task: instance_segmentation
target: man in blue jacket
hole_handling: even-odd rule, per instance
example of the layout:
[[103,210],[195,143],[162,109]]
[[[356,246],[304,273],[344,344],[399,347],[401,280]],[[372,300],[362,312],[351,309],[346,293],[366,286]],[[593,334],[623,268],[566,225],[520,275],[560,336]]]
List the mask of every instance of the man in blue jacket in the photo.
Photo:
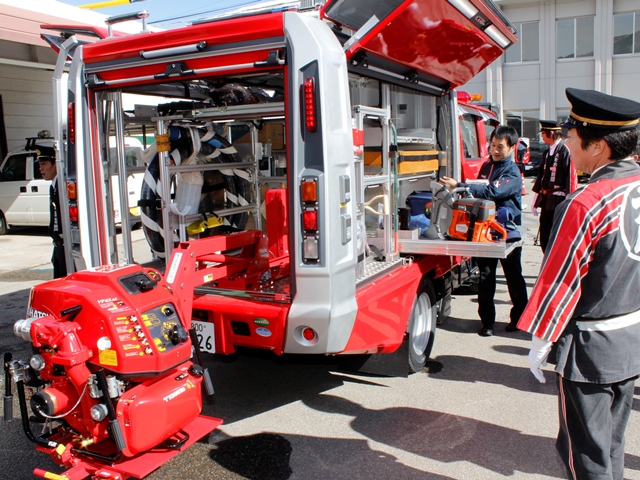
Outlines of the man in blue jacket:
[[[490,149],[491,159],[482,165],[478,178],[488,180],[487,184],[473,184],[459,183],[449,177],[442,177],[440,181],[452,187],[460,186],[468,188],[474,197],[495,201],[496,208],[505,207],[512,211],[514,224],[521,225],[521,208],[522,178],[518,167],[514,161],[514,154],[518,139],[517,130],[507,126],[499,126],[492,133],[490,139]],[[478,334],[482,336],[492,336],[494,327],[496,314],[494,301],[496,282],[497,258],[477,258],[480,275],[478,295],[478,311],[482,324]],[[522,274],[521,257],[521,248],[517,247],[504,259],[500,259],[507,285],[510,298],[513,305],[510,312],[510,321],[505,330],[510,332],[517,331],[516,325],[527,304],[528,299],[526,283]]]

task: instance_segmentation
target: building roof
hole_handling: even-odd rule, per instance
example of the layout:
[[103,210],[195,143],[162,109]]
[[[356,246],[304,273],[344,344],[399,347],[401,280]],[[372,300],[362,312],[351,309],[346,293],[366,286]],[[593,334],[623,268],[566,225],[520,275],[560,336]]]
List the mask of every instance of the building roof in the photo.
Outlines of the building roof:
[[[87,25],[91,25],[106,28],[105,20],[109,16],[89,10],[83,9],[53,0],[0,0],[0,40],[4,40],[24,44],[49,47],[40,37],[41,31],[40,24]],[[141,22],[124,22],[113,28],[126,33],[136,33],[141,31]]]

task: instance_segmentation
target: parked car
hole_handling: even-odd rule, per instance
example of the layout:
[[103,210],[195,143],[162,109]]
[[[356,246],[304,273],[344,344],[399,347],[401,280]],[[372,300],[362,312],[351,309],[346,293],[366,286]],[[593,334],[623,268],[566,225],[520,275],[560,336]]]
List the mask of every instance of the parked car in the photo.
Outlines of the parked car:
[[[492,131],[499,125],[498,115],[500,110],[496,105],[485,102],[478,102],[482,95],[470,94],[466,91],[458,90],[457,94],[458,102],[458,113],[460,133],[460,145],[464,160],[462,166],[462,181],[477,179],[482,164],[490,158],[489,141]],[[530,162],[529,138],[525,137],[518,138],[516,161],[520,169],[524,174],[525,166]]]
[[524,170],[524,176],[537,176],[542,160],[543,154],[547,147],[547,145],[541,142],[531,142],[530,147],[530,158],[529,162],[525,165]]
[[[48,131],[42,131],[35,137],[27,138],[25,146],[11,151],[6,157],[0,166],[0,235],[6,234],[11,226],[48,226],[50,222],[49,191],[51,182],[43,179],[35,162],[37,154],[36,150],[40,147],[54,147],[54,139],[50,137]],[[129,174],[128,189],[130,220],[133,226],[140,226],[139,208],[137,204],[140,197],[145,164],[142,159],[142,144],[138,139],[131,137],[125,137],[125,157],[128,167],[136,173]],[[120,203],[118,193],[114,190],[114,213],[116,224],[121,223]],[[111,145],[111,154],[115,154],[115,147]],[[112,185],[118,184],[112,178]]]
[[525,174],[524,173],[526,165],[530,163],[530,143],[529,138],[525,137],[518,138],[516,162],[520,169],[521,173]]

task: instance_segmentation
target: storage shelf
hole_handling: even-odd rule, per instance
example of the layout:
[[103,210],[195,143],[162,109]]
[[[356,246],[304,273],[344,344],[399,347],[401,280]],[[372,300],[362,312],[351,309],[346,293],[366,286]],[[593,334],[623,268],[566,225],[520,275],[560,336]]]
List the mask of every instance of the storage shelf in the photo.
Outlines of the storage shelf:
[[[508,243],[504,241],[494,242],[476,242],[453,240],[436,240],[403,238],[398,239],[398,247],[401,254],[446,255],[468,257],[497,258],[505,258],[516,248],[524,245],[524,240]],[[521,238],[525,238],[527,229],[523,226],[520,226]]]

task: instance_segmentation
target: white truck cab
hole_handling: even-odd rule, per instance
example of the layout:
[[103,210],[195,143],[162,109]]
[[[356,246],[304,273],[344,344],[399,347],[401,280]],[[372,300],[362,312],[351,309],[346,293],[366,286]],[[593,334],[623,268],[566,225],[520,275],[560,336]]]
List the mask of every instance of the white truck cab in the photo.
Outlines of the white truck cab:
[[[143,178],[146,166],[143,160],[143,145],[141,141],[134,137],[125,136],[124,141],[124,152],[127,169],[127,191],[130,220],[135,229],[141,225],[140,218],[140,211],[137,203],[140,198]],[[119,196],[115,195],[113,198],[114,214],[114,220],[116,225],[121,224],[122,220],[122,211]],[[116,156],[116,144],[115,137],[110,137],[109,142],[109,150],[112,157]],[[118,175],[111,174],[112,191],[117,191]]]
[[[49,192],[51,181],[44,180],[35,161],[39,146],[54,147],[54,141],[49,131],[45,130],[38,133],[37,137],[27,138],[25,146],[11,151],[0,165],[0,235],[6,234],[11,226],[48,226],[50,221]],[[125,156],[128,168],[127,191],[129,199],[129,212],[131,224],[135,227],[140,225],[138,202],[140,196],[145,167],[143,160],[143,145],[136,137],[124,137]],[[113,202],[115,225],[121,224],[122,218],[119,198],[115,195]],[[111,155],[115,155],[115,138],[111,137],[109,141]],[[117,177],[112,175],[112,184],[117,184]]]
[[10,226],[49,226],[49,189],[51,182],[43,179],[35,162],[38,146],[52,147],[54,142],[47,131],[41,131],[37,137],[28,138],[25,146],[11,151],[3,161],[0,167],[0,235],[6,234]]

